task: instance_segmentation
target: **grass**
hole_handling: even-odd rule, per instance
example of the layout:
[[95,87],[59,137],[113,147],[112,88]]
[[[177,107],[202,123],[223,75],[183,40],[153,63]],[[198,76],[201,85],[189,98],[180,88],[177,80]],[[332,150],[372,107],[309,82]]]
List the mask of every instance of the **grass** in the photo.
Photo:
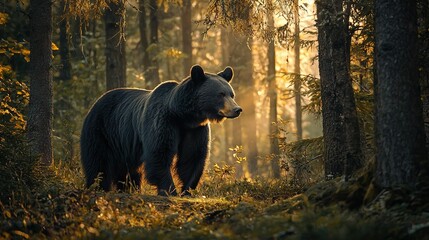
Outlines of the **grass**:
[[[412,210],[409,204],[394,204],[388,209],[380,208],[381,200],[376,197],[371,204],[348,210],[346,198],[341,200],[343,204],[339,205],[340,200],[335,197],[335,193],[345,191],[343,186],[335,190],[324,187],[315,187],[305,192],[300,187],[291,185],[283,181],[257,179],[253,181],[245,180],[238,181],[231,178],[208,176],[198,190],[193,193],[193,197],[164,197],[156,196],[153,187],[148,187],[139,192],[132,190],[125,192],[103,192],[96,188],[84,189],[81,172],[77,166],[59,165],[38,172],[39,177],[37,187],[18,198],[9,195],[6,201],[0,202],[0,238],[11,239],[426,239],[429,211],[422,208]],[[333,203],[327,204],[326,199],[327,191],[332,195],[328,198]],[[342,185],[337,182],[333,184],[325,183],[331,186]],[[321,197],[317,198],[317,190]]]

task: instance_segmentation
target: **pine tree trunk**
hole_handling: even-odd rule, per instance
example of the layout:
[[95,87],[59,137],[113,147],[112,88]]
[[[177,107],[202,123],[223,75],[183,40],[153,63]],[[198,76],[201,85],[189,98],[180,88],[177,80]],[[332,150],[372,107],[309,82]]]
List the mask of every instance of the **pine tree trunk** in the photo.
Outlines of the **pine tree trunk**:
[[[270,101],[269,112],[269,132],[270,144],[271,166],[272,172],[274,178],[280,178],[280,169],[279,158],[280,154],[279,145],[279,135],[277,113],[277,95],[276,72],[276,64],[274,39],[269,42],[268,48],[268,67],[267,78],[269,82],[268,85],[268,93]],[[269,13],[268,20],[269,27],[274,27],[274,22],[273,15]]]
[[187,76],[192,65],[193,60],[192,59],[192,14],[191,9],[192,5],[191,0],[183,0],[182,13],[181,12],[182,30],[182,42],[183,52],[185,56],[183,59],[183,76]]
[[[70,61],[69,40],[69,35],[67,29],[69,19],[65,16],[68,10],[65,0],[60,0],[59,11],[60,14],[59,19],[59,31],[60,29],[59,38],[59,49],[61,62],[61,66],[59,79],[65,82],[64,83],[63,87],[69,88],[71,85],[69,80],[71,80],[71,65]],[[74,148],[73,133],[74,129],[73,112],[73,108],[70,107],[71,97],[70,95],[65,95],[57,104],[57,109],[54,109],[61,114],[59,114],[60,118],[64,118],[63,127],[63,131],[64,135],[60,137],[65,139],[65,148],[66,150],[64,158],[65,160],[70,162],[74,156]]]
[[[423,106],[423,114],[426,137],[426,149],[429,150],[429,0],[417,0],[418,7],[418,11],[417,15],[418,17],[419,33],[419,47],[418,45],[419,52],[419,77],[421,85],[422,96]],[[429,162],[427,165],[429,166]]]
[[60,3],[60,13],[61,17],[59,25],[60,30],[59,39],[60,44],[59,49],[61,61],[60,79],[63,80],[70,80],[71,78],[71,65],[70,61],[69,40],[67,31],[68,19],[65,15],[67,10],[65,0],[61,0]]
[[28,118],[28,135],[31,145],[32,153],[37,155],[41,159],[41,163],[45,165],[50,165],[53,161],[51,136],[52,134],[52,117],[53,113],[52,90],[52,75],[51,71],[52,65],[52,43],[51,39],[52,29],[52,1],[48,0],[30,0],[30,78],[30,98]]
[[71,54],[74,60],[75,60],[79,61],[84,59],[85,57],[84,56],[82,42],[82,32],[81,19],[77,16],[76,18],[72,19],[71,18],[72,38],[72,42],[71,40],[72,45]]
[[148,47],[149,47],[148,36],[147,32],[146,11],[145,0],[139,0],[139,23],[140,39],[140,43],[142,60],[143,74],[144,72],[145,81],[148,81],[149,77],[149,69],[151,64],[150,59]]
[[324,145],[325,175],[328,178],[341,176],[345,174],[346,179],[362,166],[362,156],[360,144],[360,133],[352,85],[349,68],[350,54],[347,45],[346,28],[348,31],[348,19],[339,17],[343,12],[343,1],[339,0],[332,1],[328,0],[321,0],[317,2],[319,57],[319,69],[321,81],[322,106]]
[[109,2],[108,7],[105,11],[104,17],[105,23],[105,35],[106,49],[105,53],[106,57],[106,86],[107,90],[126,86],[126,63],[125,40],[124,34],[125,32],[125,18],[125,8],[123,0],[119,0],[117,3],[113,2]]
[[[230,66],[234,66],[234,80],[232,81],[232,85],[235,91],[236,95],[236,101],[239,105],[243,107],[243,111],[247,111],[241,104],[245,99],[242,91],[243,85],[243,71],[245,59],[242,54],[241,47],[241,42],[239,37],[235,36],[231,30],[229,30],[228,43],[229,41],[229,59],[228,61]],[[232,136],[232,147],[241,146],[243,145],[242,130],[242,115],[240,117],[232,121],[232,129],[234,130],[234,134]],[[236,170],[235,174],[237,179],[243,177],[243,166],[244,162],[239,164],[235,164]],[[241,36],[241,41],[243,38]],[[235,159],[232,160],[235,161]]]
[[300,29],[299,4],[298,0],[294,0],[293,6],[294,22],[294,72],[295,76],[294,81],[295,106],[295,111],[296,127],[297,131],[296,136],[297,134],[297,140],[302,140],[303,136],[302,122],[301,97],[301,85],[300,54],[300,38],[299,33],[300,35]]
[[324,148],[324,159],[325,177],[329,179],[344,175],[344,164],[346,160],[346,149],[344,144],[345,132],[341,116],[343,111],[339,94],[339,87],[335,75],[334,63],[332,57],[332,38],[336,38],[335,32],[331,22],[331,16],[334,12],[330,1],[326,0],[321,0],[317,2],[318,35],[319,53],[319,69],[321,85],[322,112],[323,124]]
[[376,180],[377,186],[384,187],[408,186],[412,188],[416,186],[420,169],[428,166],[418,166],[427,160],[419,84],[418,80],[417,55],[417,41],[416,0],[393,1],[385,0],[378,0],[375,4],[375,20],[377,84],[376,99],[376,139],[377,151]]
[[244,88],[243,88],[241,93],[244,98],[239,104],[244,108],[243,113],[241,117],[243,126],[244,134],[246,138],[246,145],[244,150],[247,152],[247,156],[248,170],[252,177],[256,176],[258,168],[257,158],[258,156],[256,128],[256,117],[255,94],[255,82],[253,76],[253,69],[252,44],[252,40],[248,40],[248,43],[243,42],[241,43],[242,51],[243,56],[245,61],[243,63],[245,67],[242,72],[242,78],[246,80],[242,82]]
[[[225,121],[222,125],[224,130],[224,142],[225,148],[223,149],[224,153],[224,159],[226,163],[231,164],[232,164],[231,157],[231,153],[229,150],[229,148],[233,147],[232,140],[232,136],[235,134],[231,134],[233,131],[232,126],[232,122],[230,121]],[[229,52],[230,48],[229,37],[230,34],[226,28],[221,28],[221,44],[222,62],[223,66],[226,66],[231,65],[229,61],[229,56],[230,56]],[[234,79],[233,81],[233,85],[236,80],[238,79]]]
[[151,50],[150,53],[150,57],[151,67],[150,65],[148,76],[152,87],[154,87],[160,83],[159,68],[159,66],[157,58],[159,46],[158,45],[158,10],[157,0],[150,0],[149,2],[150,14],[150,45]]
[[[344,118],[346,135],[347,153],[345,165],[345,178],[346,180],[352,176],[355,172],[363,166],[363,155],[361,146],[361,135],[354,94],[350,72],[350,57],[351,37],[349,29],[349,19],[351,8],[351,1],[347,1],[345,9],[346,8],[342,25],[339,30],[342,34],[340,35],[343,40],[340,46],[345,46],[334,51],[338,59],[345,59],[337,64],[338,68],[338,78],[342,84],[343,92],[343,101],[342,101],[344,112]],[[337,13],[341,13],[343,8],[343,7],[337,9]]]

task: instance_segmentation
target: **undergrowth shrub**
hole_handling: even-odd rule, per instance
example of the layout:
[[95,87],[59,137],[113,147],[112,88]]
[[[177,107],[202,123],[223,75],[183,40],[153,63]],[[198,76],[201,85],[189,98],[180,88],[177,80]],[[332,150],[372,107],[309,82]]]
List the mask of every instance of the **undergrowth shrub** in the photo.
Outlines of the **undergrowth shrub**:
[[25,130],[26,122],[24,118],[24,113],[29,100],[29,90],[26,84],[16,79],[15,75],[10,66],[6,66],[0,65],[0,156],[0,201],[4,202],[12,200],[16,198],[23,198],[34,184],[34,174],[33,169],[35,164],[34,160],[31,156],[25,136]]

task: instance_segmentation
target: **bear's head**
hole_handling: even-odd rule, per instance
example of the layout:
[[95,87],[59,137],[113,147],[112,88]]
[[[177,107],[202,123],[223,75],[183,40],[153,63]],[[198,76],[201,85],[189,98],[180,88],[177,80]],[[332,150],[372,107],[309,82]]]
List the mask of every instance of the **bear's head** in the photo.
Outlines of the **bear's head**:
[[231,67],[227,67],[222,71],[216,74],[209,73],[205,73],[201,66],[196,65],[191,68],[191,73],[190,80],[196,88],[196,100],[197,108],[205,119],[213,122],[219,122],[226,118],[235,118],[239,116],[243,109],[234,101],[235,94],[233,89],[230,84],[234,74]]

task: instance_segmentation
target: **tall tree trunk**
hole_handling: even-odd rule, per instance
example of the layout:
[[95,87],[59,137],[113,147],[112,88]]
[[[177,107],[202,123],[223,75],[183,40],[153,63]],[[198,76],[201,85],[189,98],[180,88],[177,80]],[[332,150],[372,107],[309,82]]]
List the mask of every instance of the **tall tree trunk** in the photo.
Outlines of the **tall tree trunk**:
[[[232,126],[232,122],[230,121],[223,121],[225,122],[221,125],[223,126],[225,148],[224,149],[224,159],[226,163],[230,164],[232,163],[231,158],[231,153],[229,150],[229,148],[233,147],[232,140],[231,136],[233,131]],[[225,28],[221,28],[221,48],[222,62],[223,66],[226,66],[231,65],[229,61],[230,54],[229,53],[230,47],[229,36],[231,33]],[[233,82],[233,84],[236,80],[236,78]]]
[[[351,9],[351,1],[346,1],[345,14],[342,23],[343,28],[342,33],[342,39],[343,49],[334,49],[335,56],[339,58],[333,58],[339,62],[335,66],[341,66],[337,72],[338,78],[342,84],[343,92],[342,102],[344,111],[344,118],[346,135],[347,153],[345,165],[345,178],[346,180],[354,174],[359,169],[363,166],[363,155],[361,147],[361,135],[355,100],[351,76],[350,75],[350,58],[351,36],[349,28],[349,20]],[[343,4],[341,4],[341,8],[337,8],[337,14],[343,12]],[[338,60],[344,59],[342,62]]]
[[182,32],[182,40],[183,52],[185,56],[183,59],[183,74],[184,76],[188,75],[190,69],[192,64],[192,14],[191,7],[192,9],[192,4],[191,0],[183,0],[182,13],[181,12]]
[[299,23],[300,25],[299,8],[299,0],[294,0],[293,4],[294,26],[294,72],[295,76],[294,81],[295,105],[295,114],[297,134],[297,140],[302,140],[303,136],[302,122],[301,97],[301,81],[300,58],[300,35],[299,37],[300,32],[300,28]]
[[83,50],[82,41],[82,31],[81,20],[78,15],[75,19],[71,19],[72,37],[72,42],[71,40],[72,45],[71,54],[74,60],[82,60],[85,58]]
[[425,162],[427,158],[425,145],[425,141],[418,75],[416,4],[415,0],[392,1],[386,0],[377,0],[375,4],[375,25],[377,70],[376,121],[377,130],[376,135],[377,154],[376,177],[376,184],[381,187],[394,187],[404,185],[412,188],[416,186],[420,169],[428,166],[419,166],[420,163]]
[[417,0],[418,7],[418,11],[417,15],[418,17],[419,35],[419,47],[418,45],[419,53],[419,77],[421,85],[422,96],[423,106],[423,116],[425,125],[426,141],[426,149],[429,150],[429,0]]
[[53,107],[52,96],[52,75],[51,71],[52,63],[52,43],[51,39],[52,29],[52,1],[48,0],[31,0],[30,3],[30,89],[30,95],[28,127],[28,135],[33,153],[39,156],[43,165],[50,165],[53,159],[52,154],[52,144],[51,140]]
[[[257,157],[258,157],[256,124],[255,87],[255,81],[253,77],[253,65],[252,46],[253,42],[252,39],[242,35],[239,39],[240,41],[237,50],[240,52],[231,55],[235,58],[239,55],[241,56],[241,60],[237,61],[237,65],[241,67],[241,76],[237,76],[237,78],[241,78],[245,80],[241,82],[242,87],[240,93],[241,99],[243,99],[240,103],[244,110],[241,118],[244,135],[246,138],[246,145],[244,149],[247,154],[246,154],[248,166],[248,170],[251,176],[255,178],[258,168]],[[240,14],[240,19],[244,22],[248,22],[249,24],[252,10],[252,5],[248,5]]]
[[244,57],[245,61],[243,63],[245,67],[243,70],[242,78],[247,80],[242,83],[244,86],[241,93],[246,98],[241,101],[241,106],[245,109],[242,115],[242,121],[244,133],[246,137],[246,147],[248,166],[248,170],[252,177],[255,177],[257,173],[258,167],[257,159],[258,155],[257,142],[256,116],[255,95],[255,81],[253,77],[253,60],[251,47],[252,45],[252,40],[248,40],[248,43],[242,42],[242,53]]
[[140,45],[142,54],[142,64],[145,81],[148,81],[149,77],[149,69],[151,64],[148,47],[149,47],[148,36],[147,32],[146,11],[145,0],[139,0],[139,21],[140,41]]
[[158,9],[157,0],[149,0],[150,16],[150,45],[151,52],[150,50],[151,65],[149,69],[149,74],[148,74],[150,79],[148,79],[150,82],[152,87],[154,87],[160,83],[159,68],[159,66],[157,58],[159,46],[158,41],[158,25],[159,27],[158,20]]
[[[276,72],[276,64],[275,51],[274,38],[269,42],[268,49],[268,70],[267,75],[268,83],[268,95],[270,100],[269,113],[269,130],[271,162],[271,167],[274,178],[280,178],[280,168],[279,159],[280,155],[279,142],[279,132],[278,128],[277,107],[277,95]],[[268,24],[270,28],[274,28],[274,21],[272,13],[268,14]]]
[[59,50],[60,54],[61,62],[60,79],[65,80],[70,80],[71,78],[71,65],[70,61],[69,40],[67,31],[68,19],[65,15],[67,10],[66,8],[66,4],[65,0],[61,0],[60,3],[60,9],[61,17],[59,25],[60,30],[60,34],[59,38],[60,44]]
[[[64,83],[63,87],[71,87],[70,81],[71,79],[71,65],[70,61],[69,40],[69,35],[67,29],[69,19],[65,16],[68,10],[67,4],[65,0],[61,0],[59,8],[60,17],[59,28],[60,32],[59,41],[60,42],[59,49],[61,62],[61,66],[59,79],[65,82]],[[62,99],[58,102],[56,111],[61,114],[56,115],[62,117],[66,120],[63,122],[64,130],[63,128],[64,133],[65,147],[66,150],[64,158],[67,161],[71,161],[74,156],[74,146],[73,135],[74,127],[73,114],[73,109],[70,105],[71,97],[70,95],[64,95]]]
[[[325,176],[328,178],[345,175],[346,179],[362,166],[362,157],[360,145],[360,133],[351,79],[349,69],[350,53],[348,52],[346,34],[346,21],[348,25],[348,19],[339,18],[343,11],[343,0],[319,0],[317,4],[319,54],[319,69],[321,80],[324,144]],[[345,138],[346,144],[343,143]]]
[[[245,37],[241,37],[234,36],[233,32],[230,28],[228,32],[229,34],[228,38],[229,46],[229,56],[228,65],[234,66],[234,79],[232,82],[232,84],[236,93],[236,102],[243,107],[243,111],[247,111],[242,104],[245,99],[242,90],[243,86],[243,82],[242,80],[244,75],[243,73],[245,58],[242,53],[242,41]],[[242,130],[242,124],[243,120],[242,116],[232,121],[232,129],[234,129],[234,133],[232,136],[232,147],[241,146],[243,145]],[[243,166],[244,162],[236,165],[236,177],[239,178],[243,177]]]
[[106,86],[107,90],[126,86],[126,64],[125,39],[124,35],[125,31],[125,8],[123,0],[119,0],[118,2],[109,2],[108,7],[105,11],[104,17],[105,23],[105,35],[106,49],[105,53],[106,57]]
[[343,175],[344,171],[345,156],[346,148],[343,142],[345,138],[345,131],[341,115],[343,111],[340,101],[338,85],[335,78],[335,70],[333,65],[332,52],[332,47],[333,37],[337,38],[334,31],[331,21],[331,16],[334,12],[331,5],[330,1],[326,0],[321,0],[317,2],[318,35],[319,69],[321,85],[322,112],[323,124],[324,148],[324,159],[325,177],[328,179]]

